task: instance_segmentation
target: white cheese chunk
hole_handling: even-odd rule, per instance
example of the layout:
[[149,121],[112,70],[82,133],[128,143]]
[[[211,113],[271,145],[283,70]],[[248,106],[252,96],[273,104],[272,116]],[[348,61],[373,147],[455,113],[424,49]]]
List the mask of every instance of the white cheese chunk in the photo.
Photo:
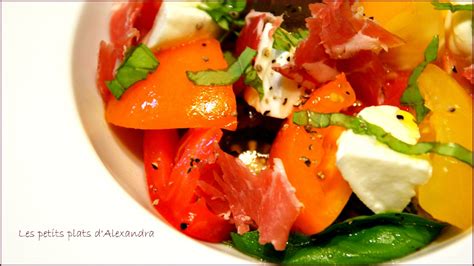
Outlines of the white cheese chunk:
[[[416,186],[426,183],[431,176],[432,168],[428,161],[394,151],[384,144],[377,141],[375,137],[355,134],[352,130],[345,130],[338,139],[338,149],[336,155],[336,164],[343,177],[349,184],[353,191],[364,204],[375,213],[391,211],[402,211],[409,203],[415,192]],[[419,131],[410,114],[400,110],[396,107],[386,106],[377,106],[364,108],[359,114],[365,120],[382,128],[404,142],[415,144],[419,137]],[[397,115],[402,115],[404,119],[397,118]]]
[[353,191],[364,204],[375,213],[379,213],[389,211],[402,211],[408,204],[413,196],[415,196],[415,186],[426,183],[431,175],[432,168],[428,161],[416,158],[393,151],[385,145],[380,143],[373,136],[357,135],[350,130],[342,133],[338,141],[338,150],[336,156],[336,163],[345,180],[349,183]]
[[387,105],[380,106],[373,106],[365,108],[361,111],[358,115],[368,122],[380,126],[387,132],[391,134],[398,139],[409,144],[416,144],[420,137],[420,133],[412,115],[407,112],[403,111],[396,107]]
[[293,106],[299,102],[304,91],[296,82],[285,77],[272,69],[273,64],[283,65],[287,64],[292,58],[294,51],[289,52],[278,51],[272,48],[273,44],[273,39],[269,33],[274,27],[272,23],[266,23],[258,46],[255,63],[255,67],[260,78],[263,84],[264,96],[260,100],[258,93],[252,88],[247,88],[244,93],[244,99],[259,112],[268,116],[279,118],[287,118],[293,110]]
[[200,3],[199,1],[190,2],[170,1],[163,1],[152,28],[145,39],[145,42],[147,46],[155,50],[172,47],[172,46],[195,39],[211,37],[217,37],[221,31],[218,26],[206,12],[197,8]]

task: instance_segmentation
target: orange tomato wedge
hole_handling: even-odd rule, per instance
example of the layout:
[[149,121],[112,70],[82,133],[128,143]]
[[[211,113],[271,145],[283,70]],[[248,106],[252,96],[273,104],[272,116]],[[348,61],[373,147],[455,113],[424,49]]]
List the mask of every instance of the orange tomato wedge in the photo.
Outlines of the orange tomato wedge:
[[120,100],[112,99],[108,102],[106,110],[106,119],[109,123],[123,127],[141,129],[199,128],[219,127],[231,130],[235,130],[237,123],[236,101],[231,85],[225,86],[196,86],[186,77],[186,71],[197,71],[211,69],[225,69],[227,65],[220,47],[220,43],[214,39],[205,40],[199,40],[173,48],[163,50],[155,54],[160,64],[156,71],[148,76],[146,80],[138,82],[129,88],[122,96]]
[[[302,202],[304,206],[294,225],[294,230],[307,234],[314,234],[320,232],[330,225],[337,217],[347,202],[352,192],[351,188],[343,178],[336,166],[337,141],[344,128],[333,126],[322,129],[313,129],[309,132],[303,128],[292,123],[292,115],[283,126],[278,135],[271,150],[271,158],[281,158],[289,180],[295,189],[297,198]],[[307,102],[303,105],[302,109],[325,113],[338,112],[352,105],[355,100],[355,94],[343,73],[333,81],[315,91]]]

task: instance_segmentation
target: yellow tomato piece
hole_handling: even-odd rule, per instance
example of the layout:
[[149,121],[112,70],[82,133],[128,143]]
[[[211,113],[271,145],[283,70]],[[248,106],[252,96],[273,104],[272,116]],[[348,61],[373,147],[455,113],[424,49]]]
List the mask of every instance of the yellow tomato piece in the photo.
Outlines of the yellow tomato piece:
[[[454,142],[472,150],[472,99],[466,92],[451,76],[435,65],[429,64],[417,81],[427,106],[431,110],[431,114],[427,117],[429,123],[422,123],[422,138],[426,139],[434,136],[436,141],[443,142]],[[473,168],[467,164],[451,158],[433,154],[429,156],[434,170],[428,183],[419,187],[418,194],[420,206],[435,218],[449,223],[463,229],[471,228],[472,222],[472,188]]]
[[418,64],[423,61],[423,54],[424,50],[435,34],[441,37],[444,33],[443,27],[444,15],[444,11],[435,10],[429,1],[399,1],[395,2],[387,1],[362,0],[362,4],[366,16],[373,17],[376,22],[392,33],[397,35],[405,40],[406,44],[392,49],[382,55],[384,62],[397,69],[402,70],[411,70]]

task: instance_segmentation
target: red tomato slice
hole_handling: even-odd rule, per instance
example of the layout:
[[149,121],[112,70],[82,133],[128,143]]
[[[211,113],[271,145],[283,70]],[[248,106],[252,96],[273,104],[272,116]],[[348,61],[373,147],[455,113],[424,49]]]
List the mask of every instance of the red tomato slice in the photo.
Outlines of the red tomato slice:
[[234,130],[237,124],[236,100],[231,85],[225,86],[196,86],[187,77],[186,72],[213,69],[225,69],[227,65],[220,48],[220,43],[214,39],[196,41],[177,47],[160,51],[155,55],[160,63],[156,71],[148,76],[147,79],[136,83],[123,94],[120,100],[112,99],[107,103],[106,118],[108,122],[121,127],[144,129],[197,128],[219,127]]
[[179,144],[179,137],[176,129],[170,129],[168,130],[148,130],[144,131],[144,136],[143,145],[145,170],[147,177],[151,199],[153,201],[158,198],[158,194],[165,190],[168,186],[167,181],[174,165],[174,160]]
[[211,129],[190,129],[182,139],[176,156],[176,163],[171,174],[168,189],[164,199],[170,202],[178,208],[187,205],[194,200],[194,196],[198,181],[200,177],[202,167],[211,164],[215,164],[215,155],[218,148],[218,143],[222,136],[222,130],[215,128]]
[[231,232],[235,230],[235,226],[221,216],[217,215],[209,210],[205,200],[199,197],[195,202],[187,206],[182,212],[188,216],[182,216],[179,226],[179,229],[187,235],[202,240],[210,242],[219,243],[225,240],[228,240]]
[[[336,142],[343,128],[333,126],[308,132],[305,128],[298,126],[292,123],[291,115],[280,131],[273,145],[270,156],[274,158],[280,158],[284,165],[290,182],[296,190],[296,196],[302,202],[304,206],[293,227],[298,231],[308,234],[314,234],[323,230],[335,220],[347,202],[352,191],[348,184],[343,178],[335,165],[337,146]],[[316,90],[302,108],[318,112],[338,112],[352,105],[355,100],[355,93],[343,74],[339,74],[335,80]]]
[[150,130],[144,131],[143,150],[144,155],[143,157],[149,193],[151,201],[155,208],[168,220],[172,218],[168,208],[165,208],[165,205],[159,203],[161,199],[161,193],[163,193],[168,186],[168,180],[174,165],[174,160],[179,144],[179,137],[176,129],[171,129],[169,130]]
[[[164,218],[176,228],[186,234],[195,238],[211,242],[219,242],[228,239],[230,233],[235,227],[208,206],[206,197],[202,196],[199,189],[199,183],[201,179],[205,179],[207,175],[213,173],[216,152],[218,148],[218,142],[222,136],[222,130],[216,129],[190,129],[178,145],[176,130],[145,131],[144,158],[150,194],[156,208]],[[176,158],[173,164],[172,157]]]
[[395,78],[387,80],[383,88],[384,97],[384,101],[382,104],[386,105],[390,105],[399,107],[399,108],[407,110],[408,108],[404,106],[401,106],[400,99],[404,92],[407,86],[409,77],[411,72],[398,72],[393,74],[395,75]]

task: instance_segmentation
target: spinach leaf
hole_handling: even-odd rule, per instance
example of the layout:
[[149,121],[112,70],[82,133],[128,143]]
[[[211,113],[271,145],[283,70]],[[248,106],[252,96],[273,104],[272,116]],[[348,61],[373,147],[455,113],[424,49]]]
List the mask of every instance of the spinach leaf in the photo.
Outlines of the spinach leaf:
[[258,231],[253,231],[240,235],[236,233],[231,233],[231,237],[233,246],[238,250],[247,255],[270,262],[279,262],[283,259],[284,253],[275,250],[271,244],[261,245],[258,240],[259,239],[259,235]]
[[232,245],[241,252],[253,257],[266,261],[271,262],[277,263],[282,261],[284,257],[288,252],[293,253],[300,249],[302,247],[309,245],[311,241],[311,237],[297,233],[292,233],[289,237],[285,251],[276,251],[271,244],[267,244],[263,245],[259,244],[259,235],[258,231],[253,231],[240,235],[236,233],[231,233],[231,237]]
[[332,226],[320,234],[312,236],[311,244],[294,251],[286,255],[283,264],[357,264],[378,263],[388,261],[408,255],[420,249],[428,244],[437,237],[444,225],[433,221],[427,220],[416,215],[405,213],[387,213],[368,216],[361,216]]
[[286,264],[340,264],[348,263],[353,264],[376,263],[388,261],[405,256],[418,250],[427,245],[437,237],[443,228],[444,224],[425,219],[416,215],[405,213],[386,213],[369,216],[361,216],[333,225],[321,233],[311,236],[305,236],[297,234],[290,235],[286,251],[275,251],[271,245],[259,245],[258,240],[258,231],[253,231],[243,235],[233,234],[232,239],[233,244],[236,248],[244,253],[267,261]]

